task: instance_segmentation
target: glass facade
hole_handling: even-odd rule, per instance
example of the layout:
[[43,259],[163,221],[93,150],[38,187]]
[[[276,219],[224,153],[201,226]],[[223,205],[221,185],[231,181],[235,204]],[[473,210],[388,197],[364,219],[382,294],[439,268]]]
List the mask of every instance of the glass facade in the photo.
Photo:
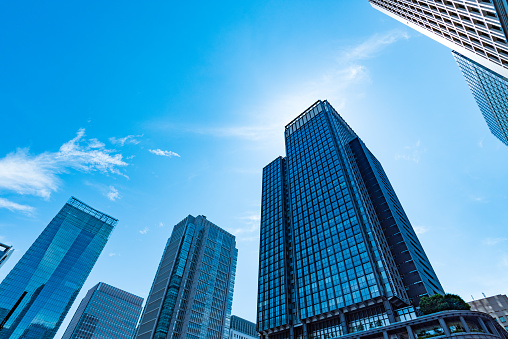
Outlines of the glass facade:
[[205,216],[188,216],[174,227],[171,237],[168,241],[146,303],[137,333],[137,339],[149,339],[180,338],[197,339],[201,338],[214,339],[228,339],[237,259],[237,253],[235,237],[207,220]]
[[30,339],[53,338],[103,249],[111,232],[116,225],[118,220],[96,210],[76,199],[71,198],[44,230],[11,271],[0,285],[0,339]]
[[2,267],[12,254],[12,253],[14,250],[12,246],[9,246],[2,243],[0,243],[0,268]]
[[286,156],[278,158],[264,168],[261,214],[260,255],[257,330],[264,335],[270,333],[270,338],[304,338],[309,335],[325,335],[336,336],[385,325],[405,315],[403,308],[414,314],[413,306],[417,304],[421,296],[444,292],[417,238],[415,233],[380,164],[352,130],[327,101],[318,101],[285,128]]
[[488,69],[456,52],[452,52],[467,82],[484,117],[491,132],[500,140],[508,146],[508,79]]
[[62,339],[132,339],[135,334],[136,327],[142,308],[143,298],[104,283],[100,283],[90,289],[77,310],[63,336]]

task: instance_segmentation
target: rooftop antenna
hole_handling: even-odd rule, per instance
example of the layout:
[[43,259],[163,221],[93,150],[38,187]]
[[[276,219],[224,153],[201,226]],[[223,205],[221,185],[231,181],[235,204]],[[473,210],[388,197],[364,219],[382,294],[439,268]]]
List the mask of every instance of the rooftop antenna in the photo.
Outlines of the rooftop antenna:
[[487,298],[485,294],[485,293],[482,292],[482,295],[486,298]]
[[472,300],[475,300],[472,294],[471,296]]

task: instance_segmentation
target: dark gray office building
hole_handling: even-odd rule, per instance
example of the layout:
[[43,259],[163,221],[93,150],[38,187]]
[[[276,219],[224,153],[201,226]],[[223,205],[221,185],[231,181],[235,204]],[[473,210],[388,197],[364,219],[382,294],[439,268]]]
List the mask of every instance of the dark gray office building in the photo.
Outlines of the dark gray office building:
[[142,309],[143,298],[101,282],[89,290],[81,302],[62,338],[63,339],[132,339],[135,334],[136,328]]
[[72,197],[63,207],[43,231],[3,281],[0,285],[0,339],[49,339],[53,338],[96,262],[118,220],[96,210],[77,199]]
[[203,216],[194,217],[190,215],[174,227],[165,249],[146,303],[137,333],[137,339],[175,339],[179,338],[192,339],[228,339],[237,259],[237,253],[235,237],[209,221]]
[[12,246],[9,246],[5,244],[1,243],[0,244],[0,268],[2,267],[12,254],[14,250]]
[[306,338],[324,336],[331,338],[375,328],[416,317],[414,309],[422,296],[443,293],[443,289],[380,163],[354,132],[327,101],[318,101],[285,127],[286,157],[277,158],[263,169],[257,330],[265,338],[281,339],[292,338]]

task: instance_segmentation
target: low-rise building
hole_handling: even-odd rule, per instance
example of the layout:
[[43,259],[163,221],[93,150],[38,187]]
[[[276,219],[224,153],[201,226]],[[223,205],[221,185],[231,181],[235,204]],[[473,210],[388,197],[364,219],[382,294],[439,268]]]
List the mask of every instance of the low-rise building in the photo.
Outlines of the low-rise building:
[[232,315],[231,318],[229,339],[258,339],[259,337],[257,333],[255,323],[249,321],[234,315]]
[[498,295],[468,302],[471,307],[471,310],[487,313],[497,320],[501,326],[508,330],[508,297],[505,295]]

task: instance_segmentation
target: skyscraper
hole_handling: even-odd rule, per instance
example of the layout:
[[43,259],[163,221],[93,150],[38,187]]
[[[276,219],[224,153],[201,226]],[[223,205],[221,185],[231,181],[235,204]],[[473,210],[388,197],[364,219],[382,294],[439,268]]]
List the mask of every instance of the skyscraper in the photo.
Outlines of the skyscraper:
[[48,339],[53,338],[103,249],[110,235],[118,220],[96,210],[77,199],[72,197],[48,225],[23,256],[0,285],[0,339]]
[[190,215],[175,226],[168,241],[160,263],[146,303],[137,333],[137,339],[174,339],[178,338],[195,339],[228,339],[237,257],[237,250],[234,236],[207,220],[205,216],[194,217]]
[[135,334],[137,323],[142,310],[143,298],[101,282],[91,288],[81,302],[62,338],[65,339],[132,339]]
[[488,125],[491,132],[500,140],[508,146],[508,79],[497,74],[472,60],[465,57],[456,52],[452,52],[462,72]]
[[506,134],[508,127],[508,103],[506,97],[508,82],[508,5],[507,0],[485,0],[479,1],[457,0],[422,0],[418,1],[404,0],[369,0],[373,7],[386,14],[426,35],[452,49],[455,58],[463,74],[492,133],[504,143],[508,145]]
[[9,246],[2,243],[0,243],[0,268],[2,267],[12,254],[14,250],[12,246]]
[[443,293],[443,289],[380,163],[353,131],[327,101],[318,101],[285,127],[286,157],[279,157],[263,169],[257,327],[262,336],[275,339],[298,338],[326,335],[331,338],[415,317],[414,307],[422,296]]

